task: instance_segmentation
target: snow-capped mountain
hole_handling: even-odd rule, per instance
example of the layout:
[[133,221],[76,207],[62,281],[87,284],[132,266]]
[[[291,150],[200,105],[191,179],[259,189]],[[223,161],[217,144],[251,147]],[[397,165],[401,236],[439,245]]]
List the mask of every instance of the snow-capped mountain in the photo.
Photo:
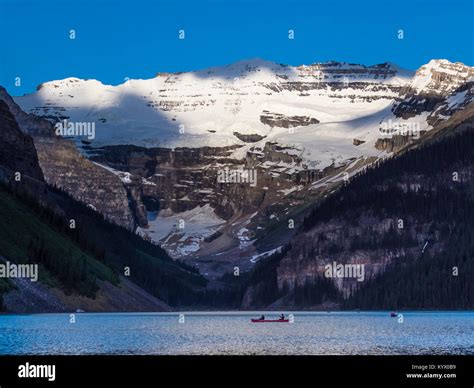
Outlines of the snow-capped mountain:
[[399,103],[395,105],[393,111],[399,117],[405,118],[415,117],[424,113],[427,119],[427,124],[434,125],[450,117],[456,110],[461,109],[471,102],[474,94],[473,84],[474,80],[474,69],[459,63],[452,63],[446,60],[433,60],[421,67],[407,86],[406,90],[403,91],[404,99]]
[[[175,255],[200,251],[212,256],[232,247],[241,249],[266,229],[269,223],[282,222],[319,196],[325,195],[344,179],[381,157],[389,156],[472,102],[474,68],[444,60],[433,60],[414,73],[388,63],[370,66],[334,62],[293,67],[260,60],[249,60],[226,66],[185,73],[161,73],[149,80],[131,79],[118,86],[105,85],[98,81],[73,78],[43,83],[35,93],[14,98],[23,110],[57,122],[66,119],[69,123],[94,124],[95,134],[89,138],[70,133],[78,147],[83,147],[86,154],[118,175],[131,193],[140,233],[171,247]],[[259,184],[255,187],[217,183],[217,172],[226,168],[258,170]],[[201,224],[202,229],[192,223],[186,232],[179,230],[178,222],[189,218]],[[159,210],[150,212],[145,203],[151,198],[160,203]],[[167,234],[160,225],[171,225]]]
[[38,92],[15,99],[25,111],[55,119],[67,117],[72,121],[97,123],[95,145],[132,144],[147,146],[177,147],[188,146],[196,147],[209,146],[221,147],[243,143],[234,133],[267,136],[276,132],[276,127],[304,124],[303,118],[313,119],[313,122],[329,123],[353,120],[381,110],[396,99],[402,87],[410,81],[412,74],[387,63],[369,67],[339,63],[331,63],[297,67],[285,66],[259,60],[252,60],[223,67],[178,74],[158,74],[155,78],[147,80],[130,80],[118,86],[105,85],[95,80],[83,80],[72,78],[44,83],[38,87]]
[[[339,157],[346,158],[374,152],[372,144],[355,149],[351,146],[353,138],[373,143],[379,134],[377,130],[380,121],[387,119],[393,104],[409,96],[413,97],[429,93],[444,97],[452,95],[448,106],[461,103],[471,96],[452,93],[472,76],[472,68],[442,60],[433,60],[414,74],[389,63],[372,66],[365,66],[334,62],[294,67],[258,60],[250,60],[227,66],[186,73],[169,74],[161,73],[149,80],[130,80],[118,86],[105,85],[98,81],[73,78],[43,83],[35,93],[15,98],[24,111],[57,120],[67,117],[69,121],[94,123],[96,128],[93,146],[132,144],[148,147],[218,147],[244,144],[242,135],[257,135],[265,138],[264,142],[275,141],[283,145],[295,145],[308,160],[318,163],[322,169]],[[425,117],[420,117],[420,129],[430,129]],[[288,131],[288,127],[302,127],[297,131]],[[398,110],[403,110],[403,102]]]

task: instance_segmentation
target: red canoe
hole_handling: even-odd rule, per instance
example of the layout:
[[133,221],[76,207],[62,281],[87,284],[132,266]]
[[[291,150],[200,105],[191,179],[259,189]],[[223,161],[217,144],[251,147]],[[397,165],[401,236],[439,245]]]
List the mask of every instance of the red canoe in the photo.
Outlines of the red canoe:
[[258,323],[273,322],[277,322],[288,323],[289,321],[289,319],[279,320],[265,320],[255,319],[251,319],[251,322],[254,323]]

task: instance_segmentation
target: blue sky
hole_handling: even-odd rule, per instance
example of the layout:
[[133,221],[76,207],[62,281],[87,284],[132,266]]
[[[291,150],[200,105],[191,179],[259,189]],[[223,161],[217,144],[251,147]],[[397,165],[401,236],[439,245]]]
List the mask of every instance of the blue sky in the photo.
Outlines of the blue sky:
[[[473,0],[363,0],[351,1],[283,0],[147,0],[122,1],[118,0],[0,0],[0,34],[2,41],[0,51],[0,84],[6,87],[11,94],[16,95],[32,92],[41,82],[73,76],[81,78],[94,78],[110,84],[121,84],[125,78],[151,78],[158,72],[189,71],[257,57],[281,63],[296,65],[333,60],[370,65],[390,61],[408,69],[416,69],[433,58],[444,58],[473,65],[473,17],[474,11]],[[288,29],[295,30],[295,40],[288,40]],[[404,40],[399,40],[396,34],[399,29],[404,29]],[[177,39],[180,28],[187,34],[184,40]],[[70,29],[76,30],[76,40],[69,39]],[[14,86],[16,76],[21,77],[21,86]]]

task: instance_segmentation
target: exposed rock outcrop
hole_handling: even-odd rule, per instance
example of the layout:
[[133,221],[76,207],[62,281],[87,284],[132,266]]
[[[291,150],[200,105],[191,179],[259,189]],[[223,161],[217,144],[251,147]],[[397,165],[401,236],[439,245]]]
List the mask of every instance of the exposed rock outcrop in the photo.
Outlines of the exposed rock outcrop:
[[73,143],[57,137],[35,137],[35,142],[38,152],[39,162],[42,168],[47,182],[63,190],[79,201],[92,206],[109,220],[130,229],[135,227],[134,217],[129,206],[129,200],[127,192],[119,178],[111,172],[93,163],[78,152]]
[[31,135],[52,135],[52,127],[51,123],[47,120],[38,116],[24,112],[12,98],[4,88],[0,85],[0,100],[4,101],[8,107],[10,111],[15,118],[17,122],[19,127],[22,131]]
[[234,132],[234,135],[240,140],[247,143],[252,143],[257,142],[265,138],[266,137],[258,134],[242,134],[238,132]]
[[300,126],[305,126],[320,123],[316,118],[305,116],[287,116],[283,114],[279,113],[274,113],[264,110],[260,116],[260,121],[265,124],[271,127],[279,127],[288,128]]
[[35,147],[32,138],[21,131],[13,115],[10,111],[8,105],[2,100],[0,100],[0,179],[19,189],[27,191],[34,195],[41,197],[44,187],[44,180],[42,171],[39,165]]

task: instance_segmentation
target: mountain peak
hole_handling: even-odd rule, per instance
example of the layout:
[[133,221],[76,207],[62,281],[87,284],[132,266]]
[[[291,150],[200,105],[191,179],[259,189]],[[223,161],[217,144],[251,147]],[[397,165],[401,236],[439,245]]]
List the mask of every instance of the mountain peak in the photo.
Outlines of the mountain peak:
[[105,86],[102,82],[95,79],[83,79],[75,77],[70,77],[62,79],[45,82],[39,85],[36,90],[39,91],[44,88],[56,88],[63,87],[70,88],[85,84],[89,86]]
[[460,62],[451,62],[445,59],[432,59],[426,64],[420,67],[416,72],[411,84],[411,86],[418,90],[426,89],[438,94],[447,91],[451,91],[456,89],[463,84],[469,81],[474,75],[474,68],[467,66]]

